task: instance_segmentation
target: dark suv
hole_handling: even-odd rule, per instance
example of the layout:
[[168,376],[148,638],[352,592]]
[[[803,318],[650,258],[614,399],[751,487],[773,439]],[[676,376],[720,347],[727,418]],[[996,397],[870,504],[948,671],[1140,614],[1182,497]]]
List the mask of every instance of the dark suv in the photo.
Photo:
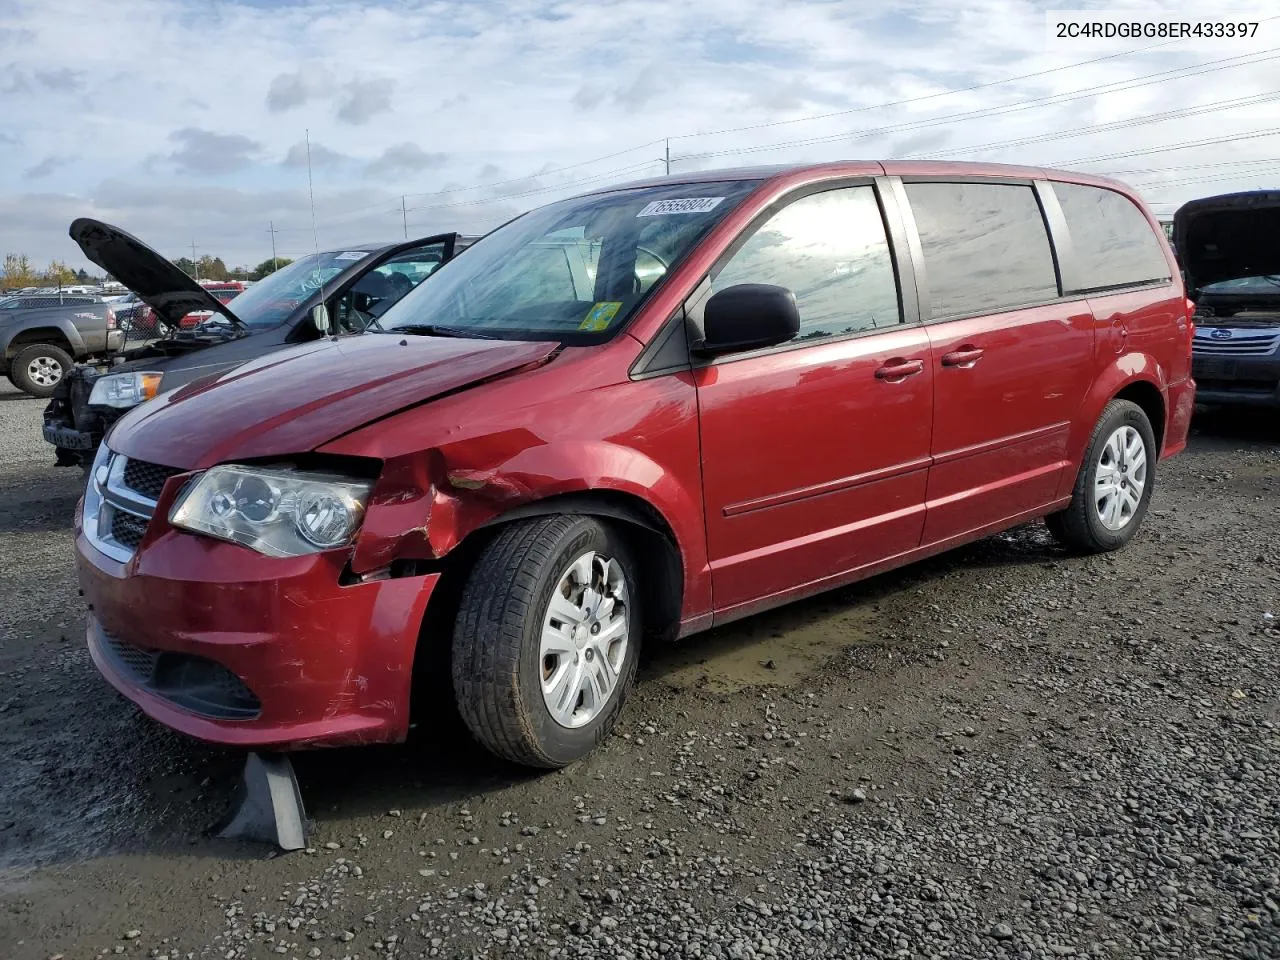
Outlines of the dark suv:
[[1208,403],[1280,407],[1280,191],[1257,191],[1204,198],[1185,204],[1174,217],[1174,243],[1182,266],[1189,297],[1195,301],[1194,375],[1198,385],[1197,400]]
[[[108,428],[129,409],[154,396],[285,347],[319,339],[324,335],[310,320],[313,308],[325,304],[336,335],[359,334],[401,297],[473,241],[454,232],[394,243],[359,244],[306,256],[273,273],[225,304],[147,245],[119,228],[88,219],[77,219],[69,232],[87,257],[138,294],[168,331],[165,338],[123,353],[109,368],[79,366],[60,384],[44,414],[43,438],[55,446],[58,465],[88,465]],[[196,311],[209,311],[209,317],[191,329],[181,327],[183,318]]]

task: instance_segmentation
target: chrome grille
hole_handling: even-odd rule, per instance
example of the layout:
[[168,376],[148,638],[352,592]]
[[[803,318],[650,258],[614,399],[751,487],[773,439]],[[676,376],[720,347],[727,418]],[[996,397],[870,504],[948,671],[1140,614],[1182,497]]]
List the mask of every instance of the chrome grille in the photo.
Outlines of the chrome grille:
[[155,510],[159,493],[168,478],[182,472],[177,469],[140,461],[134,461],[110,450],[103,444],[92,468],[84,502],[84,533],[97,549],[118,562],[126,562],[132,558],[144,536]]
[[[1193,348],[1194,355],[1234,357],[1269,356],[1280,346],[1280,328],[1261,329],[1208,327],[1210,328],[1197,328]],[[1222,336],[1219,331],[1230,333],[1229,337]]]
[[112,539],[131,550],[136,550],[146,532],[147,522],[144,518],[119,510],[113,510],[111,515],[110,532]]
[[123,480],[126,487],[152,500],[158,499],[165,483],[170,477],[180,473],[180,469],[128,458],[123,473]]

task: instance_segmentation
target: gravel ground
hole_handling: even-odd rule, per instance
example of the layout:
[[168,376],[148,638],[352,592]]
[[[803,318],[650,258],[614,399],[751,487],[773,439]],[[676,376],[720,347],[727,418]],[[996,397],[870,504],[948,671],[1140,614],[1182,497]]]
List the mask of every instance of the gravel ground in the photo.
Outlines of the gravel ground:
[[617,735],[585,763],[534,777],[482,757],[443,710],[405,747],[305,754],[296,766],[315,825],[308,852],[275,858],[262,848],[206,838],[235,778],[237,758],[170,735],[140,716],[97,678],[80,641],[83,622],[70,565],[69,513],[79,490],[74,471],[54,469],[35,434],[41,405],[0,393],[0,575],[8,586],[0,619],[0,955],[14,960],[114,956],[161,958],[658,957],[1280,957],[1280,535],[1280,420],[1273,415],[1200,417],[1189,453],[1162,466],[1153,511],[1141,536],[1124,553],[1082,560],[1061,554],[1038,525],[649,654]]

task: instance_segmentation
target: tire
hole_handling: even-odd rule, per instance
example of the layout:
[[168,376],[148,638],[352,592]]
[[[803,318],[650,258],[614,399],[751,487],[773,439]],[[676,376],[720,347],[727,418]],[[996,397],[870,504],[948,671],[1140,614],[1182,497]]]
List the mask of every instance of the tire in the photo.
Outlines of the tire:
[[[1067,508],[1046,518],[1046,525],[1055,539],[1074,552],[1087,554],[1113,551],[1124,547],[1136,533],[1146,514],[1154,488],[1157,447],[1151,423],[1143,410],[1131,401],[1113,400],[1106,406],[1093,431],[1073,489],[1071,502]],[[1137,469],[1137,457],[1124,460],[1124,469],[1117,472],[1112,467],[1119,447],[1113,444],[1117,436],[1125,437],[1130,451],[1134,448],[1134,438],[1140,439],[1142,448],[1142,470]],[[1099,473],[1121,478],[1107,487],[1118,495],[1119,501],[1101,492]],[[1141,488],[1133,504],[1133,493],[1140,478]],[[1109,514],[1107,508],[1117,503],[1121,508]]]
[[32,344],[19,350],[10,363],[9,379],[23,392],[38,398],[50,398],[61,379],[74,367],[74,362],[69,354],[60,347],[50,344]]
[[[590,753],[610,732],[633,685],[642,630],[640,597],[633,559],[625,541],[609,526],[591,517],[560,515],[515,522],[503,528],[479,555],[463,589],[452,641],[452,679],[458,710],[472,735],[493,754],[522,765],[547,769],[564,766]],[[593,598],[599,598],[596,614],[612,599],[607,614],[598,621],[588,613],[575,634],[570,626],[580,620],[556,615],[592,609]],[[558,717],[553,714],[543,690],[544,677],[553,699],[565,702]],[[601,697],[592,676],[613,677],[611,690]],[[544,625],[553,641],[546,649],[565,645],[563,654],[544,653]],[[576,587],[586,579],[602,589],[588,595]],[[620,610],[622,642],[607,635],[616,633]],[[591,553],[597,559],[587,566],[581,559]],[[560,598],[553,613],[551,603],[558,591]]]

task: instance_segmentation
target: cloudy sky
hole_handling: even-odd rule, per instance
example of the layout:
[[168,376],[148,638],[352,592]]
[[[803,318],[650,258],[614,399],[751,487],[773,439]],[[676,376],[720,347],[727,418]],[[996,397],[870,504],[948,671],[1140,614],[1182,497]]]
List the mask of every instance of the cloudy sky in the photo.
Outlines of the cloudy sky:
[[[1155,41],[1132,41],[1109,49],[1046,43],[1044,10],[1069,4],[1023,0],[878,0],[448,0],[0,0],[0,250],[86,265],[65,233],[72,218],[87,215],[117,223],[170,256],[211,253],[235,266],[271,256],[271,223],[281,256],[312,248],[305,138],[309,132],[320,245],[402,236],[402,196],[410,233],[485,229],[526,208],[594,186],[660,173],[668,137],[673,170],[831,159],[919,156],[1053,164],[1115,174],[1141,187],[1159,213],[1195,196],[1280,184],[1280,110],[1280,17],[1262,24],[1262,37],[1237,49],[1162,46],[1116,56]],[[1128,9],[1207,12],[1210,5],[1130,1]]]

